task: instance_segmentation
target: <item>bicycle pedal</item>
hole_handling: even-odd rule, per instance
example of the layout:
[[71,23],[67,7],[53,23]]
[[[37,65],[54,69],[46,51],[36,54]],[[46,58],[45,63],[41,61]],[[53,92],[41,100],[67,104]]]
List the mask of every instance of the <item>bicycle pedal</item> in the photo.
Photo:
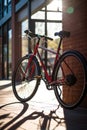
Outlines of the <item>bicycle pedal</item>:
[[54,88],[51,86],[47,86],[48,91],[49,90],[53,90]]
[[34,76],[34,78],[41,79],[43,77],[41,75],[38,75]]

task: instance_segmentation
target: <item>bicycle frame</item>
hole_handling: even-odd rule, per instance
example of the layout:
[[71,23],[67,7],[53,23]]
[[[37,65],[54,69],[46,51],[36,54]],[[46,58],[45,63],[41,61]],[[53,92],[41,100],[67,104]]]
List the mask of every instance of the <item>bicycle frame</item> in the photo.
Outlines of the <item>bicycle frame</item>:
[[[35,34],[28,30],[25,30],[26,35],[30,38],[37,38],[37,41],[35,45],[33,53],[31,53],[19,59],[19,60],[12,76],[12,85],[15,96],[19,101],[24,102],[28,101],[33,98],[33,97],[36,93],[41,82],[42,79],[45,83],[47,89],[50,90],[54,90],[54,91],[56,98],[61,105],[62,106],[65,108],[71,109],[74,108],[79,105],[82,101],[86,93],[87,87],[86,89],[87,81],[87,73],[86,75],[87,69],[87,62],[83,55],[77,51],[75,50],[71,50],[71,49],[64,52],[62,54],[60,53],[61,49],[62,39],[66,37],[68,38],[70,36],[70,32],[66,31],[55,32],[54,36],[59,36],[60,38],[60,40],[56,52],[43,46],[43,44],[48,40],[53,40],[53,39],[45,35],[41,35]],[[43,51],[43,50],[56,55],[51,57],[48,55],[49,57],[47,58],[53,58],[52,65],[53,70],[51,70],[51,74],[49,71],[48,73],[48,66],[44,63],[42,55]],[[43,74],[44,72],[44,77],[41,73],[41,67],[42,69]],[[40,44],[42,40],[42,45]],[[49,61],[49,59],[46,60]],[[77,93],[78,90],[78,95]],[[76,89],[76,93],[75,91]]]
[[[54,59],[54,63],[53,68],[55,67],[55,65],[59,58],[59,53],[62,39],[61,37],[59,43],[57,50],[57,52],[54,51],[50,49],[48,49],[44,47],[39,46],[40,38],[38,38],[38,40],[35,46],[34,51],[31,56],[28,62],[28,65],[25,72],[26,74],[28,67],[29,69],[29,66],[34,56],[36,56],[36,54],[37,54],[40,61],[42,67],[44,71],[45,77],[48,82],[48,83],[52,83],[52,78],[53,72],[52,70],[52,75],[50,76],[47,71],[47,69],[44,63],[43,62],[43,61],[38,50],[38,48],[39,48],[46,51],[56,55]],[[53,82],[58,82],[56,81],[55,81]],[[54,70],[55,69],[53,69],[53,70]]]

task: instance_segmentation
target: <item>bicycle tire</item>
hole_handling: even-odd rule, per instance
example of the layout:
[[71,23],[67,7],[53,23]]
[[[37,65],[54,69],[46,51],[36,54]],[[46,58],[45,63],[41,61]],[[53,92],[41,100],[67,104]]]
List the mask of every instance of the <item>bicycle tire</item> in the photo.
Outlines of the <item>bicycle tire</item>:
[[87,69],[86,65],[86,60],[82,54],[77,51],[73,50],[69,50],[69,51],[64,52],[60,57],[58,62],[57,63],[53,73],[53,80],[59,80],[58,86],[57,84],[54,88],[54,90],[55,94],[58,101],[61,105],[63,107],[68,109],[72,109],[78,106],[82,101],[86,93],[86,88],[87,74],[86,76]]
[[34,56],[31,62],[27,72],[25,76],[25,70],[27,66],[29,58],[33,55],[27,55],[25,56],[20,59],[19,60],[15,69],[12,77],[12,81],[13,91],[15,96],[19,101],[24,102],[29,101],[35,94],[37,90],[40,83],[40,78],[36,78],[35,76],[40,76],[41,72],[40,68],[39,63],[36,57]]

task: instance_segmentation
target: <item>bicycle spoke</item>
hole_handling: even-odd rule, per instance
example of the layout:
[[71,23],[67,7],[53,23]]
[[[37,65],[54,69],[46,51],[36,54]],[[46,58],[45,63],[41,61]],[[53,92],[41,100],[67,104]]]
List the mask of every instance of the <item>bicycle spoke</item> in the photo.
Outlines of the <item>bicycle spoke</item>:
[[[56,80],[58,80],[58,84],[55,88],[55,90],[56,96],[58,100],[61,104],[63,106],[68,108],[72,108],[78,105],[84,96],[85,90],[85,84],[86,80],[84,66],[82,62],[81,61],[81,60],[77,55],[69,53],[69,55],[64,55],[61,59],[57,67],[57,69],[55,75]],[[77,65],[78,67],[75,66]]]
[[38,64],[34,58],[28,67],[28,63],[29,59],[28,57],[24,57],[23,59],[22,57],[22,61],[21,59],[15,71],[14,79],[13,84],[13,89],[14,93],[18,100],[23,101],[27,101],[31,99],[33,97],[37,90],[39,83],[40,78],[36,78],[38,74],[39,75],[40,75]]

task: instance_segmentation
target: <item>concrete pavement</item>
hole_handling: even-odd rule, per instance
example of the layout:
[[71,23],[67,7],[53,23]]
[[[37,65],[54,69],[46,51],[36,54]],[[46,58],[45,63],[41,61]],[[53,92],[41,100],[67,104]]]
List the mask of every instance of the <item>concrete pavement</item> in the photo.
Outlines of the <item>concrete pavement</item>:
[[77,108],[73,110],[66,110],[60,107],[55,97],[53,90],[52,91],[48,91],[45,86],[44,82],[42,81],[36,94],[33,99],[25,103],[20,103],[15,97],[12,90],[11,81],[9,80],[3,80],[1,81],[0,82],[0,130],[87,130],[87,109],[79,108]]

